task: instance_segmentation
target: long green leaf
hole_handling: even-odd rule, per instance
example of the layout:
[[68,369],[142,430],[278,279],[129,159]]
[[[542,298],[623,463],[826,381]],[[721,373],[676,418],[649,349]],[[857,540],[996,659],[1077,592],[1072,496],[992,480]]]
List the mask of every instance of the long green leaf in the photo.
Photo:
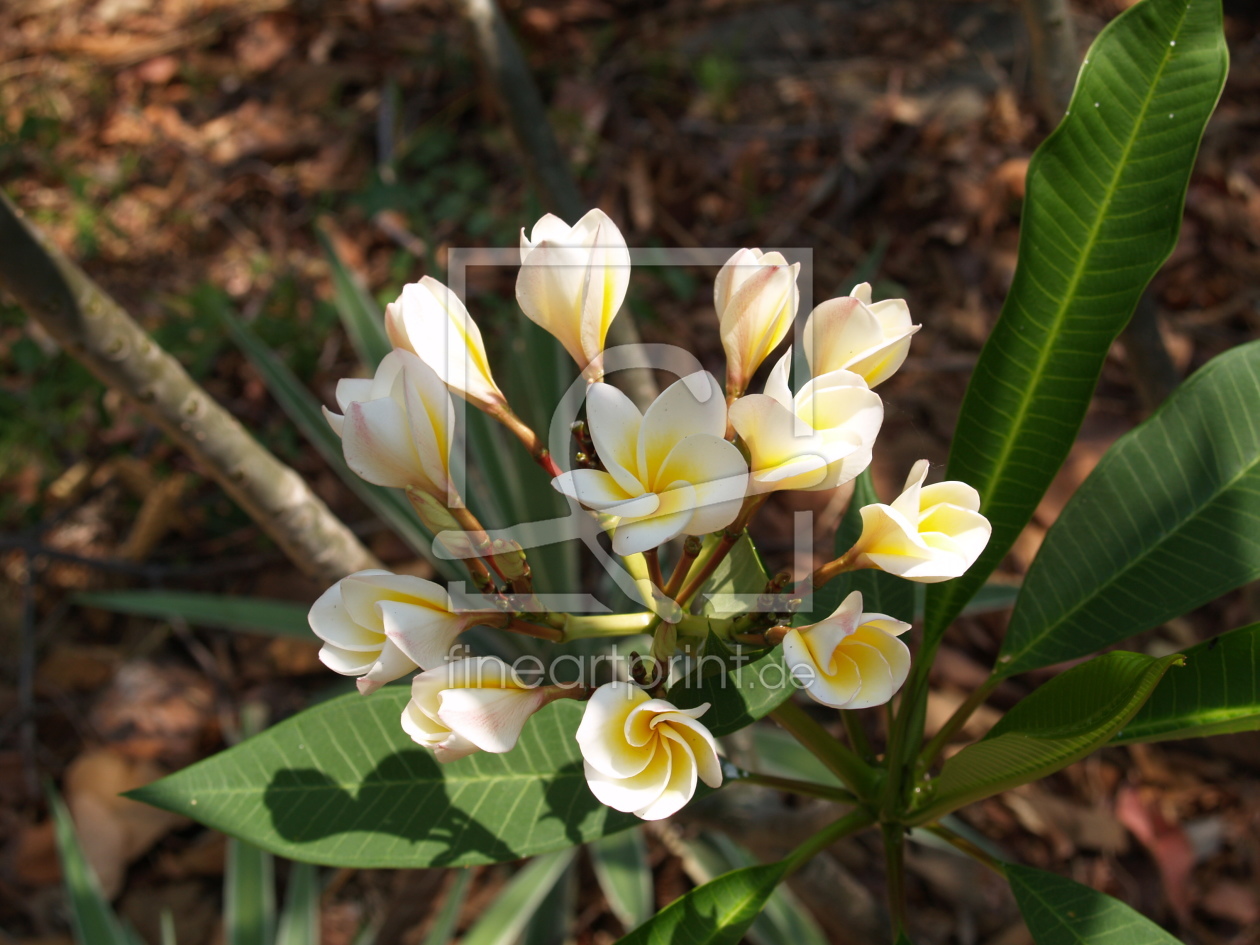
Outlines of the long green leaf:
[[740,940],[756,918],[786,873],[787,863],[780,862],[734,870],[692,890],[672,902],[648,922],[619,940],[619,945],[733,945]]
[[1025,866],[1009,864],[1004,869],[1023,917],[1037,945],[1180,945],[1177,939],[1125,904],[1103,893],[1060,876]]
[[927,633],[939,635],[1010,549],[1065,458],[1080,425],[1109,347],[1127,322],[1143,289],[1175,246],[1188,181],[1203,130],[1223,87],[1228,63],[1219,0],[1143,0],[1109,23],[1090,48],[1064,121],[1038,149],[1029,166],[1016,274],[1001,315],[978,361],[962,406],[946,477],[977,487],[994,532],[985,552],[965,576],[929,589]]
[[454,936],[464,903],[467,897],[473,874],[473,870],[465,869],[457,872],[453,881],[448,888],[441,907],[424,940],[423,945],[449,945]]
[[574,859],[571,858],[568,865],[530,917],[523,934],[517,940],[520,945],[575,945],[573,933],[577,917],[578,878]]
[[587,787],[575,733],[584,707],[570,699],[551,704],[529,720],[517,746],[508,754],[480,753],[443,765],[431,753],[413,744],[398,722],[410,692],[404,687],[387,687],[370,696],[348,695],[314,706],[236,746],[130,794],[137,799],[171,810],[290,858],[332,866],[361,868],[455,866],[506,861],[575,845],[635,823],[634,818],[599,805]]
[[[807,909],[786,886],[780,886],[770,894],[762,910],[745,933],[747,939],[755,945],[827,945],[827,937]],[[753,855],[725,834],[708,831],[693,840],[685,842],[687,854],[684,858],[684,868],[694,882],[705,883],[730,870],[756,865]]]
[[1024,583],[999,657],[998,670],[1003,676],[1088,654],[1200,605],[1260,575],[1260,342],[1252,342],[1217,356],[1182,385],[1155,415],[1116,442],[1068,503],[1049,532]]
[[1197,737],[1260,729],[1260,622],[1218,636],[1185,651],[1186,667],[1165,677],[1132,721],[1122,729],[1113,742],[1126,743]]
[[307,622],[308,607],[290,602],[261,598],[245,598],[214,594],[166,591],[117,591],[82,594],[75,598],[78,604],[126,614],[183,619],[195,625],[315,640]]
[[1110,652],[1078,666],[1045,683],[1006,714],[982,740],[965,748],[946,762],[938,778],[929,786],[924,807],[912,814],[912,824],[927,823],[962,806],[1047,775],[1077,761],[1108,742],[1135,715],[1169,667],[1184,660],[1176,654],[1159,659],[1128,652]]
[[320,887],[317,867],[310,863],[291,863],[284,904],[281,911],[275,945],[320,945],[319,897]]
[[517,873],[473,926],[462,938],[461,945],[512,945],[522,933],[529,921],[569,867],[576,851],[572,849],[565,849],[538,856]]
[[593,841],[587,846],[595,876],[611,910],[625,930],[632,930],[648,920],[653,912],[653,878],[648,862],[647,846],[641,830],[632,829],[609,835]]
[[322,226],[316,226],[316,234],[329,266],[334,290],[334,304],[344,328],[364,368],[369,372],[373,372],[382,359],[390,352],[392,346],[385,331],[383,313],[375,299],[370,295],[356,274],[349,269],[338,254],[332,241]]
[[323,416],[319,402],[279,357],[233,314],[224,303],[219,310],[219,315],[231,337],[259,373],[270,392],[297,427],[344,483],[410,547],[427,560],[447,579],[458,579],[464,576],[453,562],[436,557],[432,552],[431,537],[421,524],[400,490],[388,489],[368,483],[353,473],[345,463],[340,439],[332,430]]
[[228,842],[227,859],[224,883],[225,938],[228,945],[272,945],[275,928],[275,907],[274,862],[271,854],[248,842],[232,838]]
[[119,921],[102,892],[98,881],[82,851],[71,815],[58,794],[50,787],[47,792],[64,884],[69,896],[71,922],[77,945],[133,945],[134,940]]

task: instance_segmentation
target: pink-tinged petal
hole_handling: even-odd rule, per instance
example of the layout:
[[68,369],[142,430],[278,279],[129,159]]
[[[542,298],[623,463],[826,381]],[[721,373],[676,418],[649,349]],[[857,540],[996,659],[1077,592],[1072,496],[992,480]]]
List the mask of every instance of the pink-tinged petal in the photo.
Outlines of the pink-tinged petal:
[[478,749],[476,745],[457,733],[451,733],[444,742],[433,749],[437,761],[441,763],[449,763],[475,753]]
[[349,650],[330,643],[325,643],[318,652],[318,657],[321,663],[334,672],[348,676],[360,676],[368,672],[376,661],[383,646],[370,650]]
[[790,385],[790,377],[792,362],[793,349],[790,344],[788,349],[772,369],[766,381],[764,389],[764,395],[769,397],[788,410],[793,410],[794,400]]
[[638,459],[637,446],[643,418],[636,406],[624,393],[609,384],[595,383],[588,388],[586,406],[588,427],[597,455],[607,471],[628,496],[641,495],[645,484],[642,478]]
[[861,301],[852,297],[842,297],[823,302],[812,312],[805,326],[803,340],[806,356],[812,375],[817,376],[838,370],[848,369],[857,357],[883,344],[884,338],[879,321]]
[[417,669],[417,665],[387,640],[378,658],[363,676],[357,680],[357,686],[360,692],[366,695],[387,683],[413,672]]
[[422,606],[395,601],[382,601],[378,605],[387,638],[417,665],[426,670],[437,668],[451,661],[452,654],[457,638],[476,618],[469,616],[459,616]]
[[424,477],[420,462],[412,443],[406,416],[400,406],[391,399],[380,399],[362,403],[353,403],[348,407],[342,431],[343,453],[348,466],[363,479],[377,485],[400,488],[423,482]]
[[349,617],[357,623],[378,632],[384,632],[377,604],[384,599],[424,604],[438,610],[449,610],[449,596],[441,586],[413,575],[400,575],[380,570],[368,570],[349,575],[339,583],[343,604]]
[[446,689],[441,695],[440,719],[453,731],[470,741],[483,751],[494,753],[504,753],[514,748],[527,719],[544,704],[546,693],[540,690],[506,688]]
[[339,438],[342,434],[344,419],[343,415],[334,413],[325,406],[321,406],[322,413],[331,428]]
[[714,295],[715,311],[720,315],[727,309],[730,299],[739,286],[750,276],[758,270],[761,253],[759,249],[744,248],[736,251],[722,267],[715,279],[714,286]]
[[849,295],[852,297],[869,306],[872,300],[872,288],[869,282],[865,282],[854,286]]
[[710,373],[697,372],[673,383],[654,400],[644,415],[638,438],[638,468],[644,475],[653,476],[653,470],[658,470],[677,443],[691,434],[708,434],[719,437],[725,437],[727,418],[725,398],[721,388]]
[[343,414],[350,403],[367,401],[377,398],[373,395],[374,383],[373,379],[361,378],[346,378],[338,381],[335,392],[336,401]]
[[[345,578],[327,589],[312,606],[308,616],[308,623],[316,636],[344,650],[365,652],[379,650],[383,644],[381,631],[362,626],[347,611],[342,592]],[[356,577],[387,572],[373,571],[358,572],[350,577]]]

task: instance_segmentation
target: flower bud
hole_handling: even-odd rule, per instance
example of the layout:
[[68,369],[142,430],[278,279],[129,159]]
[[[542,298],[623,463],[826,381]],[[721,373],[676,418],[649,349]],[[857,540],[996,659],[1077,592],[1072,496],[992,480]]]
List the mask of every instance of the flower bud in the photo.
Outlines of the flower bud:
[[492,412],[507,402],[492,376],[481,334],[462,302],[446,285],[426,275],[419,282],[406,285],[397,300],[387,306],[385,317],[386,330],[393,347],[411,352],[432,368],[449,389],[484,411]]
[[537,221],[529,238],[521,229],[521,267],[516,286],[516,298],[525,315],[559,340],[591,381],[602,378],[602,354],[609,326],[620,309],[628,288],[631,264],[626,241],[612,220],[599,209],[593,209],[571,227],[550,213]]
[[308,618],[312,631],[325,642],[319,653],[320,661],[342,675],[359,676],[358,688],[365,694],[420,667],[431,668],[443,664],[461,631],[481,621],[476,613],[455,614],[448,593],[435,583],[420,578],[373,569],[354,573],[332,585],[312,606]]
[[891,505],[876,504],[860,508],[863,528],[858,541],[848,554],[855,555],[855,566],[877,568],[916,582],[935,583],[960,576],[972,565],[987,545],[991,532],[990,522],[978,512],[981,499],[975,489],[961,482],[947,481],[928,486],[923,485],[929,466],[927,460],[919,460],[912,469],[903,492]]
[[848,370],[863,376],[869,387],[874,388],[893,374],[903,363],[908,353],[911,337],[921,327],[912,324],[909,308],[903,299],[891,299],[872,304],[870,284],[862,283],[854,288],[849,296],[829,300],[816,307],[807,320],[804,331],[804,351],[814,377],[838,370]]
[[699,371],[670,385],[642,414],[627,396],[609,384],[595,383],[588,389],[587,414],[590,433],[604,469],[576,469],[552,480],[553,488],[607,517],[613,548],[618,555],[629,555],[655,548],[679,534],[702,535],[728,526],[739,513],[747,487],[748,466],[737,448],[724,439],[727,417],[726,404],[712,375]]
[[530,686],[523,682],[511,667],[498,657],[485,656],[451,662],[417,675],[412,682],[412,696],[402,714],[402,728],[416,743],[433,750],[439,762],[452,761],[480,750],[495,753],[506,753],[516,745],[524,725],[532,714],[564,693],[557,687]]
[[750,492],[759,493],[782,490],[820,491],[851,481],[870,464],[873,445],[883,420],[883,403],[860,376],[843,370],[809,380],[794,398],[787,381],[792,352],[790,348],[768,377],[764,394],[740,397],[730,408],[730,421],[749,450],[751,471]]
[[382,360],[373,379],[343,379],[337,385],[336,397],[344,417],[324,408],[325,417],[341,438],[347,466],[364,479],[380,486],[417,489],[447,503],[457,496],[450,478],[449,465],[454,433],[454,411],[445,386],[434,370],[409,351],[395,349]]
[[841,709],[867,708],[887,703],[904,683],[910,669],[910,655],[907,647],[898,637],[910,628],[909,624],[881,614],[862,613],[862,593],[855,591],[848,595],[834,613],[818,623],[791,629],[782,641],[784,661],[793,676],[810,697],[821,704]]
[[715,307],[719,317],[720,335],[727,361],[726,391],[729,396],[737,396],[745,390],[755,371],[784,338],[794,320],[799,302],[799,290],[796,284],[800,263],[789,265],[779,252],[762,253],[759,249],[741,249],[732,256],[719,272],[714,285]]
[[692,798],[699,779],[714,789],[723,783],[716,741],[698,718],[708,710],[709,703],[693,709],[679,709],[663,699],[654,699],[632,683],[621,681],[600,686],[588,702],[576,736],[583,757],[588,786],[600,802],[619,811],[630,812],[645,820],[658,820],[674,814]]

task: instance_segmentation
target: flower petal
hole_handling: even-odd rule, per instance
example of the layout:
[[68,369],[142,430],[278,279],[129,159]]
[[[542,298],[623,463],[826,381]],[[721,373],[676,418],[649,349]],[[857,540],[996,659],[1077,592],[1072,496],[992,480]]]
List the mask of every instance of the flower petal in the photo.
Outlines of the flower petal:
[[609,778],[624,778],[641,773],[651,760],[651,754],[631,747],[626,741],[624,733],[626,719],[638,705],[649,700],[647,693],[628,682],[620,681],[600,686],[588,702],[576,734],[576,739],[587,765]]
[[484,751],[504,754],[515,746],[526,721],[542,706],[546,695],[545,691],[536,689],[496,688],[447,689],[441,693],[441,704],[438,716],[450,729],[468,740]]
[[588,387],[586,404],[588,427],[596,453],[607,471],[630,497],[644,492],[645,484],[641,478],[637,447],[643,418],[636,406],[624,393],[609,384],[595,383]]
[[654,400],[644,415],[638,438],[638,468],[642,474],[651,477],[654,471],[659,469],[676,444],[688,435],[706,433],[720,438],[725,436],[727,419],[725,397],[715,378],[707,372],[697,372],[673,383]]
[[381,486],[401,488],[414,484],[422,484],[425,480],[420,460],[412,443],[410,431],[403,409],[389,397],[365,402],[349,404],[341,433],[344,457],[351,470],[367,481]]

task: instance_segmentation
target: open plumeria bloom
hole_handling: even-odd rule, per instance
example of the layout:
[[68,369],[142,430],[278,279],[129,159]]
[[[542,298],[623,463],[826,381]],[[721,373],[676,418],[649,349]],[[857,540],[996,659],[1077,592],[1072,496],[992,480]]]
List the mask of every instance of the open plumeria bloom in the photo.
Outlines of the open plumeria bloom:
[[598,688],[588,703],[576,735],[584,760],[587,783],[600,802],[617,810],[632,813],[645,820],[657,820],[674,814],[692,798],[699,780],[716,789],[723,781],[716,741],[699,719],[709,708],[708,703],[693,709],[679,709],[664,699],[654,698],[630,682],[609,683]]
[[784,338],[794,321],[799,301],[799,290],[796,282],[800,267],[799,263],[788,265],[783,255],[777,252],[763,253],[758,249],[741,249],[735,253],[721,269],[714,283],[715,307],[719,317],[720,335],[727,361],[726,389],[728,396],[735,397],[744,391],[756,370]]
[[313,605],[307,617],[312,630],[325,643],[319,652],[320,661],[339,674],[359,677],[358,688],[364,694],[419,668],[442,666],[460,633],[483,620],[475,613],[455,613],[449,593],[437,584],[417,577],[373,569],[354,573],[331,586]]
[[794,398],[788,382],[792,353],[790,348],[769,375],[764,394],[743,396],[730,406],[730,421],[749,450],[751,470],[750,493],[760,493],[781,490],[817,491],[834,488],[857,477],[871,462],[872,448],[883,419],[883,403],[859,375],[840,370],[809,380]]
[[446,387],[435,371],[409,351],[395,349],[382,360],[373,379],[343,379],[337,384],[336,397],[344,417],[324,408],[325,417],[341,438],[346,462],[355,473],[369,482],[388,487],[413,488],[444,502],[456,493],[450,479],[449,465],[454,433],[454,412]]
[[848,370],[863,376],[869,387],[874,388],[896,372],[907,356],[912,336],[921,326],[912,324],[909,309],[904,299],[890,299],[872,304],[871,287],[867,282],[854,287],[849,296],[829,300],[816,307],[807,320],[804,330],[804,349],[812,374],[816,377],[837,370]]
[[923,486],[929,467],[928,460],[919,460],[912,468],[902,493],[891,505],[877,504],[860,508],[863,528],[858,541],[846,556],[852,556],[857,567],[873,567],[916,582],[935,583],[960,576],[973,564],[987,545],[992,525],[979,512],[980,498],[975,489],[961,482],[949,481]]
[[863,613],[863,600],[860,591],[853,591],[831,615],[818,623],[789,630],[782,643],[785,663],[795,679],[816,702],[839,709],[858,709],[886,704],[906,681],[911,661],[909,650],[899,638],[911,625],[882,614]]
[[446,285],[426,275],[419,282],[406,285],[397,300],[387,306],[385,316],[386,331],[393,347],[413,353],[432,369],[450,390],[485,411],[492,413],[506,405],[506,400],[493,378],[480,331],[469,315],[462,301]]
[[566,472],[552,480],[555,489],[611,518],[612,544],[616,554],[627,555],[650,550],[681,534],[702,535],[728,526],[739,515],[748,482],[748,467],[738,449],[724,439],[727,420],[726,404],[716,380],[706,372],[697,372],[670,385],[642,415],[626,394],[605,383],[592,384],[587,393],[587,424],[603,470],[581,469]]
[[614,222],[599,209],[593,209],[571,227],[550,213],[538,220],[528,238],[522,228],[520,245],[522,265],[516,284],[516,298],[525,315],[560,341],[591,382],[602,379],[602,355],[608,330],[627,293],[631,268],[630,255],[624,238]]
[[531,686],[522,681],[511,666],[498,657],[484,656],[460,660],[428,670],[413,678],[411,698],[402,714],[402,728],[416,743],[433,750],[439,762],[449,762],[478,751],[506,753],[516,745],[524,725],[531,715],[567,692],[559,687]]

